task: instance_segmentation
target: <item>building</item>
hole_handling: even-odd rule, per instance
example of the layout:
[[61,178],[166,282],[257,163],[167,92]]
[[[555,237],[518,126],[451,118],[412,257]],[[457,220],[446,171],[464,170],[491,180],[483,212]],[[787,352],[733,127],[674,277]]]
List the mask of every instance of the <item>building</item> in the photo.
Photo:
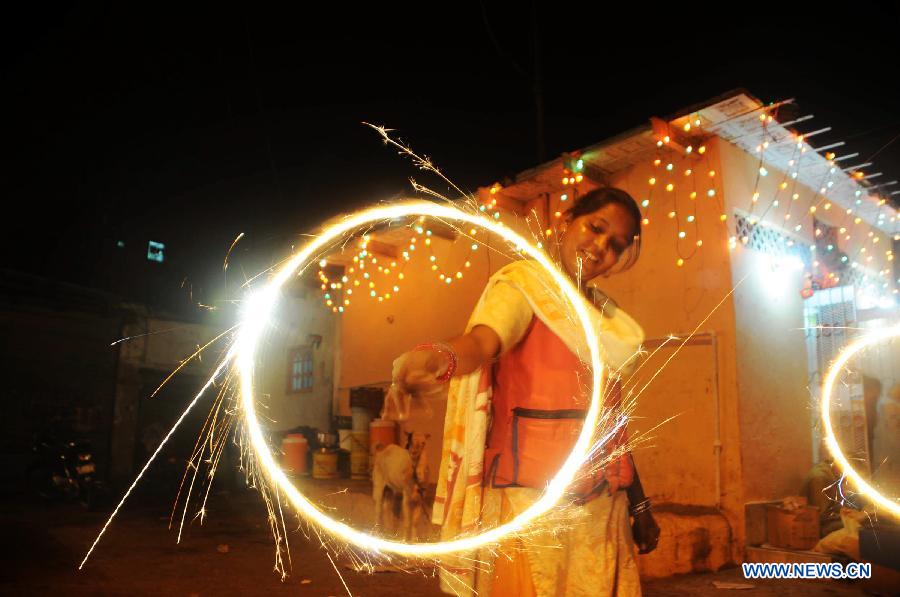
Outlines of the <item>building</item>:
[[[3,372],[6,380],[2,404],[3,440],[0,452],[9,463],[10,479],[17,482],[30,463],[32,446],[36,436],[49,435],[59,441],[90,440],[101,477],[119,483],[129,482],[209,374],[215,360],[214,349],[201,358],[190,361],[156,398],[150,398],[156,388],[184,359],[217,334],[223,318],[201,310],[174,312],[122,300],[121,296],[105,291],[7,270],[0,275],[0,326],[10,341],[4,345]],[[177,456],[171,466],[180,475],[195,438],[179,437],[166,451]]]
[[[604,183],[625,189],[640,202],[644,216],[641,258],[627,274],[599,281],[599,286],[644,326],[650,355],[629,386],[640,393],[630,433],[640,441],[633,454],[664,533],[658,550],[640,561],[646,577],[714,569],[745,559],[748,540],[748,505],[797,494],[803,477],[818,457],[817,388],[831,359],[857,328],[875,328],[898,320],[893,255],[898,215],[888,200],[892,182],[876,186],[851,154],[839,154],[839,146],[813,147],[814,131],[803,136],[790,128],[807,118],[779,119],[780,104],[765,104],[740,90],[667,119],[651,119],[649,124],[523,172],[509,182],[479,189],[477,199],[486,215],[550,243],[559,217],[579,194]],[[425,222],[412,226],[373,231],[363,243],[325,257],[319,277],[307,284],[334,313],[333,328],[310,308],[310,290],[290,310],[310,313],[288,326],[270,396],[288,387],[288,368],[297,354],[312,355],[312,392],[279,394],[291,405],[272,407],[293,424],[324,425],[323,401],[329,400],[333,414],[349,415],[348,391],[356,386],[388,385],[393,358],[418,343],[460,334],[488,276],[509,260],[479,244],[495,242]],[[893,355],[886,351],[863,364],[866,375],[880,377],[885,388],[897,383]],[[444,406],[438,399],[410,424],[440,438]],[[837,424],[844,443],[860,455],[871,451],[857,426]],[[863,408],[861,382],[848,384],[842,413],[858,415]],[[440,444],[432,440],[428,453],[434,477]],[[359,257],[367,262],[367,274],[359,270]]]

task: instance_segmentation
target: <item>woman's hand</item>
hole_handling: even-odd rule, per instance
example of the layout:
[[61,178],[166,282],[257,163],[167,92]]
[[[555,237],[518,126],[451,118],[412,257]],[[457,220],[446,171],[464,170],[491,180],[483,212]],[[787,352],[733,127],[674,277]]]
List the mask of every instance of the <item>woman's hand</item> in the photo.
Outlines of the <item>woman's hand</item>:
[[470,332],[445,342],[438,342],[422,345],[418,348],[405,353],[393,362],[392,384],[396,392],[403,396],[423,397],[440,393],[453,375],[465,375],[490,362],[499,354],[501,346],[500,336],[489,327],[477,324]]
[[659,539],[660,533],[660,529],[652,515],[651,510],[646,510],[635,515],[632,527],[632,533],[640,554],[646,554],[651,552],[656,549]]
[[440,392],[447,382],[437,380],[446,371],[449,364],[449,359],[433,350],[415,350],[403,354],[394,361],[392,377],[392,383],[402,395],[410,395],[414,397],[426,396]]

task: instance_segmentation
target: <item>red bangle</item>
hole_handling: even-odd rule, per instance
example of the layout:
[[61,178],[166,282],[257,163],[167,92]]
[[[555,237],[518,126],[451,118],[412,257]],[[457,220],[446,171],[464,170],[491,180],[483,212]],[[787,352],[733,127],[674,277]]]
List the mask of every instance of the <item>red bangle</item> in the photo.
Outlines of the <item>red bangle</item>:
[[437,381],[444,383],[448,382],[452,378],[456,371],[458,366],[458,358],[455,352],[450,346],[444,343],[436,342],[438,343],[427,343],[416,346],[413,350],[415,351],[430,350],[438,353],[448,355],[450,363],[446,371],[441,376],[437,377]]

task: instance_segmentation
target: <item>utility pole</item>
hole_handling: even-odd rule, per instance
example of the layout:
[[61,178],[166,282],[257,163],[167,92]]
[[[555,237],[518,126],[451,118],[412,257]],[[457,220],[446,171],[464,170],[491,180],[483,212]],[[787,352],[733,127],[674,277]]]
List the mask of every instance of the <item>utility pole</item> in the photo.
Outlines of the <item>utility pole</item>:
[[533,44],[533,57],[534,61],[533,72],[533,89],[535,113],[536,143],[536,150],[537,160],[539,164],[545,162],[544,117],[543,97],[542,88],[542,77],[540,43],[540,36],[538,16],[538,4],[537,0],[532,0],[532,22]]

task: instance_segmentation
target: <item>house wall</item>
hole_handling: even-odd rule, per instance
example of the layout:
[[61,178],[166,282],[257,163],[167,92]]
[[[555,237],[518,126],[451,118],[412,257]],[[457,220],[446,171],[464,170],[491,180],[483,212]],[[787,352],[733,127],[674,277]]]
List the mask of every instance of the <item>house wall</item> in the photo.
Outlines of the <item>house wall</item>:
[[[745,500],[775,499],[798,493],[802,479],[813,463],[813,421],[818,417],[807,369],[807,344],[801,290],[804,280],[801,270],[785,268],[775,271],[762,253],[745,246],[739,240],[731,254],[738,342],[737,356],[740,403],[741,451],[744,468],[743,484]],[[851,240],[840,239],[836,248],[875,273],[872,278],[879,286],[889,279],[876,273],[891,266],[884,251],[891,249],[889,236],[863,222],[855,223],[853,215],[835,205],[826,208],[828,201],[819,190],[799,185],[779,191],[779,183],[786,179],[784,173],[774,170],[759,181],[760,200],[755,206],[751,200],[757,179],[758,159],[726,143],[720,143],[725,197],[730,214],[737,210],[762,218],[761,225],[773,226],[809,247],[814,238],[813,219],[809,207],[816,206],[815,217],[826,224],[846,228]],[[767,208],[776,196],[780,205]],[[880,243],[870,242],[874,236],[880,237]],[[790,207],[791,220],[784,219]],[[792,200],[793,191],[800,196]]]
[[[766,256],[739,243],[729,254],[732,262],[737,342],[737,375],[743,470],[742,489],[744,501],[777,499],[798,493],[802,479],[812,465],[810,401],[807,378],[806,340],[803,326],[802,271],[786,271],[778,275],[766,268]],[[759,160],[726,143],[719,143],[723,174],[723,194],[731,217],[737,209],[750,210]],[[781,179],[778,171],[772,171],[770,180],[761,181],[761,206]],[[798,208],[793,220],[809,219]],[[735,234],[733,221],[730,217],[731,234]]]
[[[331,417],[336,414],[333,408],[335,354],[339,352],[337,321],[338,317],[323,305],[319,289],[312,286],[304,279],[295,282],[286,288],[271,320],[272,324],[260,343],[258,366],[255,379],[261,415],[264,411],[267,429],[273,432],[284,432],[302,425],[328,431],[331,427]],[[295,392],[289,389],[290,357],[292,349],[310,344],[311,335],[321,336],[321,343],[313,348],[313,387],[311,391]]]

